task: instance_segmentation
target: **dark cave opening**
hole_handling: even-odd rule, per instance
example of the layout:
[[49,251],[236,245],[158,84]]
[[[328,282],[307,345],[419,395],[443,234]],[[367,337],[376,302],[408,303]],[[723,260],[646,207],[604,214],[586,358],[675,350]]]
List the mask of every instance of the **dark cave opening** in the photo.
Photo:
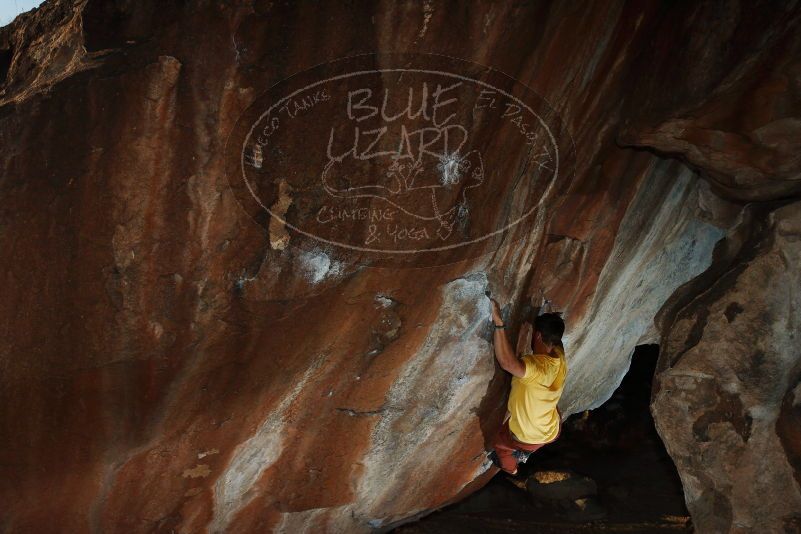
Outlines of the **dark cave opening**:
[[466,499],[432,514],[419,521],[396,529],[397,533],[504,532],[577,532],[592,531],[615,532],[692,532],[678,473],[656,431],[649,408],[652,380],[659,353],[659,345],[641,345],[636,348],[629,371],[609,400],[596,409],[571,416],[565,423],[559,440],[532,454],[527,463],[520,466],[521,478],[516,484],[500,472],[486,486]]

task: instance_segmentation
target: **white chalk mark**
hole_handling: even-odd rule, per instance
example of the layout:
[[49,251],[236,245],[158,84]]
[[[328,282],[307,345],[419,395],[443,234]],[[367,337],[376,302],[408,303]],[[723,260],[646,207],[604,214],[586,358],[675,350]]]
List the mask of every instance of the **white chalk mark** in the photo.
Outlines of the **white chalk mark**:
[[284,447],[284,419],[286,412],[307,384],[317,372],[325,360],[324,356],[319,356],[300,378],[291,391],[284,395],[279,405],[270,411],[253,436],[238,446],[227,468],[214,485],[214,516],[209,528],[212,533],[225,532],[229,523],[234,517],[237,511],[247,505],[257,494],[253,489],[263,473],[280,457]]
[[461,176],[462,159],[458,157],[458,154],[445,154],[440,159],[437,168],[440,173],[440,183],[444,186],[452,185],[459,183]]

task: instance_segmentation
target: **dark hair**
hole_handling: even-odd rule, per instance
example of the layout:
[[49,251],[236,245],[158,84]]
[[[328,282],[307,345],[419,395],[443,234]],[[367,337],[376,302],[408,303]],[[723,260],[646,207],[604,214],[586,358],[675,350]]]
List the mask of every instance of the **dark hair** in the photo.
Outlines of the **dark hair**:
[[534,323],[535,330],[541,333],[543,342],[555,346],[562,346],[561,339],[565,329],[565,325],[563,320],[559,314],[555,313],[546,313],[536,317]]

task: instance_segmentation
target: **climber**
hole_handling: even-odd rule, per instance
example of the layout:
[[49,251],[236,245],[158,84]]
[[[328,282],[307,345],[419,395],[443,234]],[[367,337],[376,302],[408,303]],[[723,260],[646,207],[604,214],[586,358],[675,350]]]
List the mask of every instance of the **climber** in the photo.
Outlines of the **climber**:
[[530,453],[557,439],[560,433],[562,421],[557,405],[563,390],[567,369],[562,338],[566,326],[558,313],[545,313],[534,317],[531,350],[518,350],[524,353],[521,358],[515,354],[505,332],[505,326],[498,303],[490,297],[494,328],[494,348],[496,357],[501,367],[513,375],[507,407],[507,415],[494,440],[493,446],[494,450],[490,455],[494,463],[504,471],[513,476],[517,474],[518,458],[524,463]]

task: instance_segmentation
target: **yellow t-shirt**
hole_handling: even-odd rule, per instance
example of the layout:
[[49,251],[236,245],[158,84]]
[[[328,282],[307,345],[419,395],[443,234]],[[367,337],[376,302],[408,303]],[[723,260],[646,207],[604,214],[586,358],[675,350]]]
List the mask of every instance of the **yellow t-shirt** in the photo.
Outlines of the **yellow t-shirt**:
[[557,404],[563,390],[567,368],[564,352],[556,346],[557,358],[543,354],[531,354],[521,357],[526,369],[524,377],[513,377],[507,407],[510,413],[509,428],[519,441],[530,444],[548,443],[557,437],[562,420],[557,410]]

